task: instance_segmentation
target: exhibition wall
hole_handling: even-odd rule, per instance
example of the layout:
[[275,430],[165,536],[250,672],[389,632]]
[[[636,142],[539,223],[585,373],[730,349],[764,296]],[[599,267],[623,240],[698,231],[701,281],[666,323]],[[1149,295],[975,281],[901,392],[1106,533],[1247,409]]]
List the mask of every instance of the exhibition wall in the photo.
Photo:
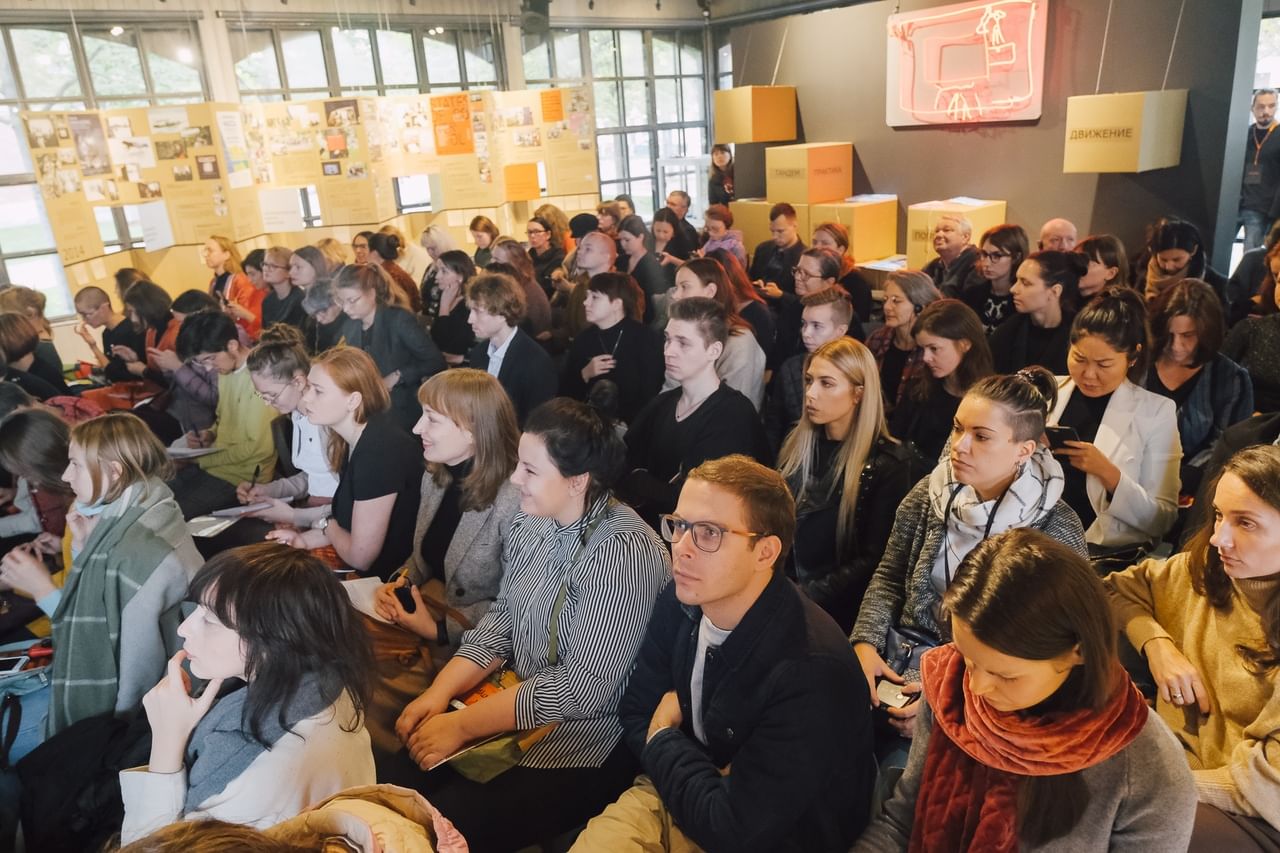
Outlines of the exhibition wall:
[[[1102,55],[1109,0],[1050,0],[1042,116],[1036,121],[962,126],[890,128],[885,123],[887,20],[890,14],[925,9],[944,4],[906,0],[868,3],[732,28],[734,85],[791,85],[797,88],[802,141],[852,141],[855,155],[855,193],[896,193],[901,203],[899,244],[905,245],[906,205],[959,196],[1008,200],[1008,217],[1031,230],[1050,217],[1063,216],[1075,222],[1082,233],[1115,233],[1132,247],[1142,244],[1144,224],[1162,215],[1177,214],[1198,223],[1213,246],[1215,267],[1226,268],[1235,221],[1261,0],[1129,0],[1113,4],[1105,59]],[[1062,174],[1068,96],[1161,88],[1168,66],[1167,88],[1190,90],[1180,166],[1136,174]],[[764,196],[764,144],[739,145],[736,153],[738,197]],[[1169,58],[1180,5],[1185,7],[1172,62]]]

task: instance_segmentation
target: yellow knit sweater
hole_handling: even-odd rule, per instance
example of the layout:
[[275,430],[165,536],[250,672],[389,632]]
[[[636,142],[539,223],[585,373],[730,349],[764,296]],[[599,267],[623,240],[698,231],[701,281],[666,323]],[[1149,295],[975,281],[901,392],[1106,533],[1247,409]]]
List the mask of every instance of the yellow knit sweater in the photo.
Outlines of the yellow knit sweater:
[[1183,744],[1195,778],[1201,801],[1231,812],[1265,819],[1271,826],[1280,828],[1280,692],[1276,688],[1279,671],[1258,675],[1249,670],[1235,648],[1240,645],[1263,650],[1265,644],[1259,610],[1280,582],[1280,574],[1258,579],[1235,581],[1232,611],[1222,614],[1192,588],[1185,553],[1164,560],[1149,560],[1106,578],[1115,615],[1135,648],[1142,649],[1151,639],[1169,638],[1196,668],[1210,692],[1211,712],[1203,716],[1195,705],[1181,708],[1157,699],[1157,711]]

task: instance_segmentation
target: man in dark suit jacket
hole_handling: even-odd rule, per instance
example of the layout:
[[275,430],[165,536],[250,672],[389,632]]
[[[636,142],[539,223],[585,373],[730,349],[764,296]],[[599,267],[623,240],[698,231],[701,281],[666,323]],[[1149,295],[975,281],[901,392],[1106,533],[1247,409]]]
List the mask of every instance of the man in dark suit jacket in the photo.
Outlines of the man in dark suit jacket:
[[503,274],[480,274],[467,285],[466,298],[470,313],[470,325],[479,342],[470,352],[469,363],[473,368],[484,370],[497,378],[514,405],[518,423],[522,426],[528,414],[539,405],[555,396],[558,383],[556,371],[550,357],[540,344],[518,328],[525,311],[525,297],[522,287],[510,276]]
[[792,205],[784,203],[774,204],[769,213],[772,240],[760,243],[755,249],[748,275],[756,285],[767,290],[767,284],[775,284],[782,292],[794,294],[795,290],[793,271],[806,247],[798,235],[797,226],[797,213]]

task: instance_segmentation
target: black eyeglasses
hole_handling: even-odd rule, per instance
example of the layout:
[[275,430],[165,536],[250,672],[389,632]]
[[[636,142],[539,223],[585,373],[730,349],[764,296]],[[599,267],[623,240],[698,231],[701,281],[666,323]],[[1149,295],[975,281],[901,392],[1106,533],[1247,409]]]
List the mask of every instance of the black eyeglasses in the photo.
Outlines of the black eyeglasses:
[[993,252],[979,251],[979,257],[988,262],[994,263],[1003,258],[1011,257],[1011,254],[1006,252]]
[[715,553],[720,549],[725,534],[730,533],[757,539],[769,534],[731,529],[711,522],[701,521],[691,522],[670,514],[660,516],[661,534],[666,541],[675,544],[688,532],[692,530],[694,546],[705,553]]

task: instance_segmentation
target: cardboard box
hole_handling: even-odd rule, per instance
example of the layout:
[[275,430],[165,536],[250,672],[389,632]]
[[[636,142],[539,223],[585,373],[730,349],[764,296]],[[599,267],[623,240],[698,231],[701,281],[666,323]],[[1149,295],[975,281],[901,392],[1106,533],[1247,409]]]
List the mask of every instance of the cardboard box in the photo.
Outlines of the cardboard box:
[[853,143],[839,143],[813,143],[771,147],[766,150],[766,196],[770,201],[796,204],[811,204],[843,200],[853,193]]
[[714,91],[713,116],[715,132],[714,142],[718,144],[787,141],[796,139],[796,89],[791,86],[747,86]]
[[[762,242],[771,240],[769,212],[774,203],[764,199],[746,199],[730,202],[730,208],[734,218],[733,228],[742,231],[744,244],[748,255],[753,255],[756,247]],[[810,206],[802,204],[793,205],[797,214],[797,233],[802,241],[808,245],[811,236],[810,223]]]
[[1063,165],[1063,173],[1141,172],[1179,165],[1187,101],[1187,89],[1069,97]]
[[972,241],[976,244],[984,230],[1006,222],[1006,202],[1002,200],[986,200],[964,197],[957,197],[951,199],[913,204],[908,207],[907,232],[907,256],[909,269],[921,269],[936,256],[932,246],[932,232],[937,220],[944,214],[960,215],[968,219],[972,225]]
[[811,227],[816,228],[824,222],[835,221],[849,229],[850,251],[855,261],[880,258],[895,254],[897,250],[897,220],[898,200],[896,194],[854,195],[841,202],[816,204],[810,206]]

